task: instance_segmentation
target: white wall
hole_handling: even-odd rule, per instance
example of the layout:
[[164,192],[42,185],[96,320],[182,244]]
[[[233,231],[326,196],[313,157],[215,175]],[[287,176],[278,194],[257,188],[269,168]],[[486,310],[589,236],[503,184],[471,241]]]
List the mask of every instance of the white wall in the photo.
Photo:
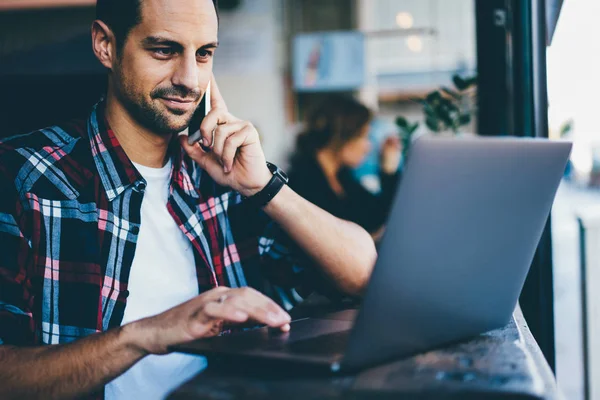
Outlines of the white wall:
[[233,12],[225,12],[221,14],[219,39],[220,46],[216,54],[214,69],[221,91],[231,112],[238,117],[251,121],[259,131],[267,158],[276,163],[283,163],[285,156],[284,151],[289,147],[291,140],[286,132],[284,71],[281,27],[278,22],[280,11],[278,0],[245,0],[240,9]]
[[[449,85],[451,75],[456,72],[469,74],[476,69],[476,50],[475,9],[474,0],[355,0],[359,11],[358,28],[371,34],[367,35],[367,85],[361,92],[361,98],[368,103],[373,103],[377,96],[383,94],[394,96],[400,93],[408,93],[412,96],[430,91],[442,84]],[[399,13],[408,13],[412,20],[412,30],[404,30],[397,23],[396,18]],[[409,46],[411,41],[421,45],[417,50]]]
[[407,44],[407,36],[398,35],[381,37],[370,37],[369,42],[371,57],[370,61],[379,73],[420,72],[432,70],[451,70],[461,63],[471,68],[475,67],[476,54],[475,31],[474,0],[359,0],[363,3],[362,8],[371,8],[368,17],[360,19],[361,24],[360,29],[371,31],[400,29],[395,20],[399,12],[409,13],[413,20],[413,28],[435,29],[436,34],[417,34],[416,38],[422,42],[422,49],[418,52],[410,50]]

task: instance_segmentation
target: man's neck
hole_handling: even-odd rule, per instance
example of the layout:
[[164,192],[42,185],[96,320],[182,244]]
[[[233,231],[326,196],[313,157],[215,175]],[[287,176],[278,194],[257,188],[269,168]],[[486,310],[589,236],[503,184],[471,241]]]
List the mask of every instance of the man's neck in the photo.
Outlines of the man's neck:
[[131,161],[141,165],[153,168],[161,168],[166,164],[168,147],[172,137],[171,135],[163,136],[154,133],[136,123],[117,100],[114,96],[109,95],[107,98],[105,114],[109,124],[120,144]]

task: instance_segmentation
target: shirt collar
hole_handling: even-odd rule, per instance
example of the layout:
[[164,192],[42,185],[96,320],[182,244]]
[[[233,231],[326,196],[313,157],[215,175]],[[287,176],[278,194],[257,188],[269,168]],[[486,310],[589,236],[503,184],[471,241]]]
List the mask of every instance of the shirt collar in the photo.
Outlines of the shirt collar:
[[[133,186],[134,190],[140,190],[145,187],[146,183],[122,148],[116,136],[110,127],[104,113],[105,107],[105,101],[100,101],[93,108],[87,122],[87,129],[93,158],[108,199],[112,201],[125,191],[128,187]],[[192,164],[175,137],[169,149],[173,161],[171,187],[176,186],[195,199],[199,197],[191,176],[188,172],[188,165],[191,169]]]

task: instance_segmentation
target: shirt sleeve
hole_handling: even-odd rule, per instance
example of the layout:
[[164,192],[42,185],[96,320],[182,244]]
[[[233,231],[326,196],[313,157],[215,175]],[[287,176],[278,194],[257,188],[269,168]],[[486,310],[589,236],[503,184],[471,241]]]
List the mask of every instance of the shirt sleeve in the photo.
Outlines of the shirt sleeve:
[[[262,211],[253,209],[249,205],[242,202],[229,210],[232,227],[249,286],[257,288],[275,300],[286,309],[290,309],[314,292],[321,294],[332,300],[342,299],[345,295],[337,289],[334,283],[281,228],[276,222],[272,220]],[[250,266],[256,264],[260,272],[259,277]],[[256,255],[256,263],[252,262],[252,252]],[[243,238],[254,237],[252,241],[243,240]],[[251,249],[247,244],[254,243]]]
[[262,263],[266,275],[274,285],[274,294],[278,296],[288,309],[294,306],[314,293],[324,296],[329,300],[335,302],[343,301],[347,296],[323,270],[320,266],[316,263],[274,222],[270,221],[267,225],[261,238],[259,250],[262,256]]
[[28,288],[29,284],[27,273],[28,260],[31,255],[30,241],[25,237],[20,225],[24,218],[23,211],[20,205],[13,181],[6,173],[6,161],[3,156],[0,142],[0,344],[11,345],[33,345],[33,325],[31,299]]

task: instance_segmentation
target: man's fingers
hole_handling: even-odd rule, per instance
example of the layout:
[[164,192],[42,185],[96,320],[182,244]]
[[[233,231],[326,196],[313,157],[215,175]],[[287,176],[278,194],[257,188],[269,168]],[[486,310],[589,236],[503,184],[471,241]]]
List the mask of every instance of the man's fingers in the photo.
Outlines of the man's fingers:
[[291,317],[273,301],[261,293],[251,288],[230,289],[226,288],[216,288],[196,298],[200,303],[199,308],[190,317],[189,321],[190,331],[194,336],[203,337],[217,335],[224,327],[234,325],[243,325],[247,323],[256,323],[266,325],[270,328],[285,332],[290,330]]
[[224,295],[231,290],[231,288],[224,286],[219,286],[217,287],[212,289],[195,298],[205,302],[210,301],[216,301]]
[[214,139],[213,135],[215,134],[217,129],[225,125],[229,125],[242,121],[230,114],[224,109],[213,109],[209,114],[205,116],[201,124],[200,129],[201,136],[203,141],[202,142],[204,146],[212,146],[214,143]]
[[261,293],[251,288],[242,288],[238,289],[232,289],[224,293],[225,298],[220,296],[205,304],[203,308],[203,313],[205,317],[216,319],[222,319],[234,323],[241,323],[251,320],[257,323],[279,328],[289,323],[291,320],[290,316],[273,301]]
[[205,170],[206,165],[205,164],[209,161],[211,154],[206,152],[196,143],[191,145],[188,143],[187,136],[182,135],[178,138],[182,147],[190,157],[194,160]]
[[278,327],[290,322],[291,319],[288,313],[287,313],[272,300],[261,293],[251,288],[245,287],[247,288],[236,289],[232,289],[232,292],[235,292],[233,299],[244,300],[245,303],[239,303],[239,307],[249,307],[244,309],[250,316],[250,317],[258,322],[272,326]]
[[207,147],[212,146],[213,142],[213,135],[215,130],[219,124],[227,123],[226,116],[226,111],[219,109],[213,109],[203,119],[200,127],[201,139],[202,144]]
[[241,323],[246,322],[249,318],[249,314],[245,312],[229,302],[225,302],[220,303],[216,301],[211,301],[206,304],[204,308],[204,314],[210,318],[213,319],[223,320],[228,322]]
[[211,106],[214,110],[216,108],[220,108],[226,110],[227,110],[227,106],[221,94],[215,79],[214,75],[213,73],[211,80]]
[[190,157],[197,161],[207,154],[195,143],[191,145],[188,142],[188,135],[180,135],[179,139],[181,146],[186,152]]
[[202,137],[203,144],[206,146],[211,146],[213,140],[212,136],[215,129],[219,125],[239,121],[229,113],[227,106],[221,94],[213,74],[210,85],[211,89],[210,97],[211,110],[204,118],[199,129]]
[[215,129],[214,134],[214,139],[212,151],[220,160],[222,157],[223,151],[226,141],[230,136],[243,129],[247,125],[242,121],[238,121],[220,125]]
[[229,136],[225,141],[221,156],[221,161],[223,165],[225,172],[228,172],[232,170],[235,159],[236,154],[238,149],[244,145],[250,132],[248,125],[241,130]]
[[236,307],[236,309],[240,310],[247,314],[250,319],[258,323],[267,325],[271,327],[280,327],[290,322],[289,316],[285,313],[280,312],[277,310],[273,310],[266,306],[266,303],[262,302],[257,302],[253,299],[245,299],[240,296],[234,296],[227,301]]
[[195,161],[196,161],[201,168],[207,172],[212,176],[217,176],[222,170],[220,159],[212,152],[205,152],[197,143],[193,145],[189,145],[187,141],[187,136],[181,136],[179,140],[180,140],[181,145],[189,156]]

